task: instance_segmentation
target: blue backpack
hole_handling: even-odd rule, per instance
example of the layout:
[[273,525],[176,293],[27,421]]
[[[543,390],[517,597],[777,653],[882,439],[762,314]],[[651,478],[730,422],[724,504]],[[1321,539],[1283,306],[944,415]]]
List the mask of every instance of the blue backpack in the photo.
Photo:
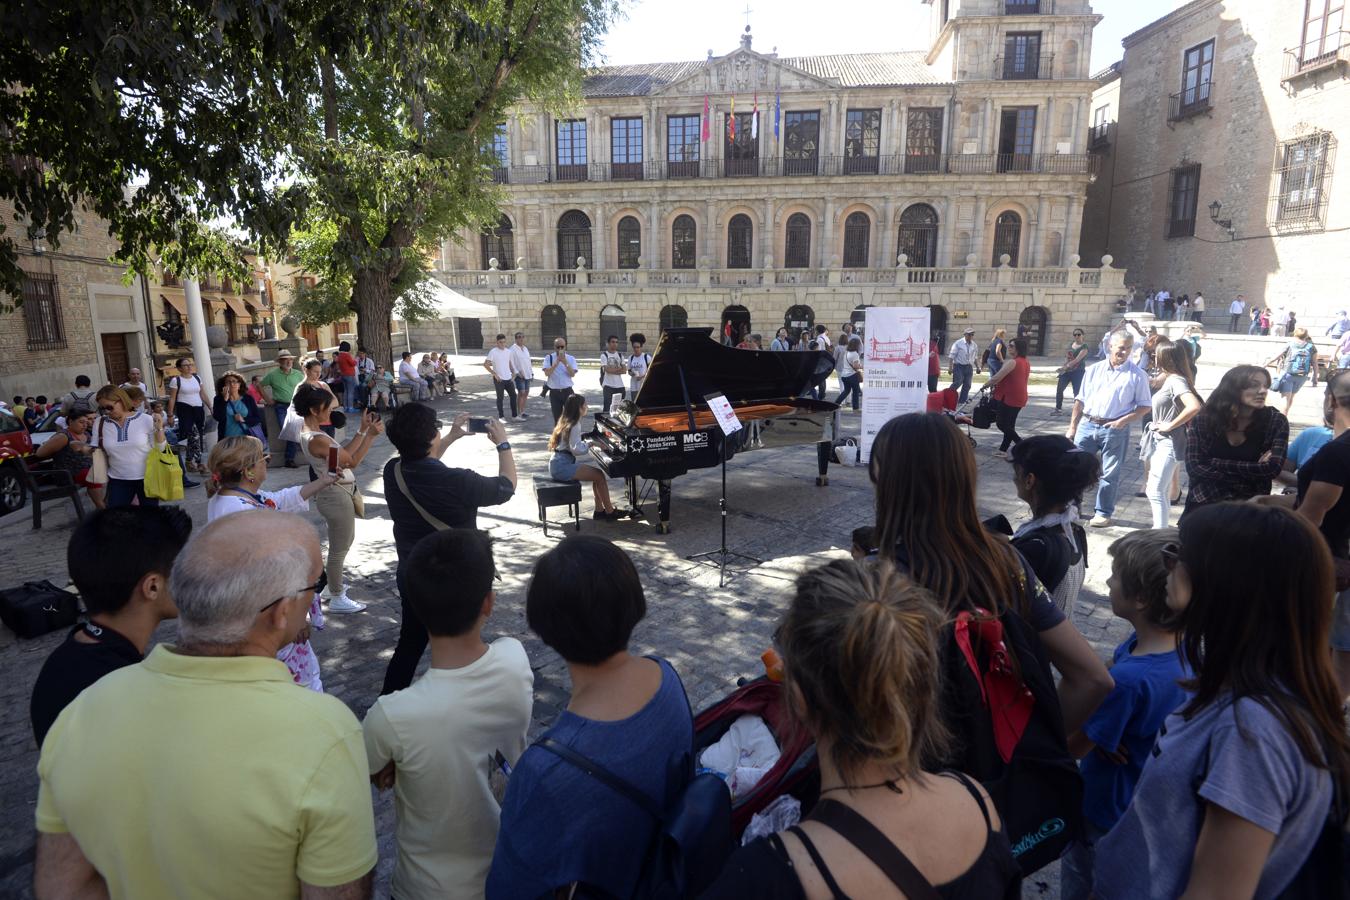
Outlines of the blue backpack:
[[1292,350],[1289,361],[1289,370],[1290,374],[1301,376],[1308,375],[1311,370],[1311,362],[1314,348],[1310,344],[1298,349]]

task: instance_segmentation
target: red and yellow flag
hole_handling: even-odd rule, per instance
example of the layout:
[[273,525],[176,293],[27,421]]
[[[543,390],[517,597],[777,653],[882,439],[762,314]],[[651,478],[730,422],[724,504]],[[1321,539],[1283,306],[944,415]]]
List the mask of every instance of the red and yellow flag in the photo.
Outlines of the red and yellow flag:
[[728,118],[728,136],[730,141],[734,143],[736,135],[735,100],[734,94],[731,100],[730,111]]

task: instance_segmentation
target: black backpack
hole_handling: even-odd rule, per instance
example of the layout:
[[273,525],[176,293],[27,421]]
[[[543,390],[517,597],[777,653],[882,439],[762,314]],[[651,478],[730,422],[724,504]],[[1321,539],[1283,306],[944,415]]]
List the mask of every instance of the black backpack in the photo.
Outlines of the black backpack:
[[1279,900],[1350,900],[1350,833],[1346,829],[1348,811],[1344,792],[1337,786],[1326,820],[1309,854],[1292,881],[1278,896]]
[[[940,766],[969,774],[980,781],[993,799],[1023,875],[1027,877],[1058,858],[1081,831],[1083,786],[1077,762],[1068,751],[1063,718],[1050,665],[1036,630],[1016,611],[1007,607],[997,619],[1002,628],[1002,643],[1008,654],[1007,660],[1034,701],[1029,718],[1007,763],[998,750],[994,727],[982,684],[958,644],[955,624],[944,630],[940,655],[943,717],[953,738],[953,750]],[[972,648],[982,671],[997,648],[978,642]],[[1029,599],[1032,575],[1020,557],[1019,580]]]
[[[535,746],[553,753],[630,801],[651,816],[655,825],[652,841],[645,855],[638,882],[631,896],[635,898],[666,900],[698,896],[718,877],[735,846],[731,823],[731,798],[725,781],[710,772],[696,775],[687,783],[671,810],[663,810],[644,792],[589,758],[564,744],[546,737],[535,742]],[[579,885],[570,895],[575,898],[602,898],[605,893],[585,885]]]

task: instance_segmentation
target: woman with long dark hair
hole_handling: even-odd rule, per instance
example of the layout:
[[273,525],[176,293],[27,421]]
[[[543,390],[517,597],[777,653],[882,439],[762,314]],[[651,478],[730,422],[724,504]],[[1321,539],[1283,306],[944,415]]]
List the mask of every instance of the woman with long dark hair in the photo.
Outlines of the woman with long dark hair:
[[1097,847],[1093,894],[1104,900],[1165,897],[1276,897],[1290,887],[1326,824],[1334,790],[1350,788],[1350,740],[1329,653],[1335,570],[1324,539],[1308,521],[1284,509],[1244,503],[1226,503],[1194,511],[1181,521],[1179,547],[1169,554],[1168,605],[1181,614],[1182,652],[1195,676],[1183,685],[1192,699],[1166,722],[1125,815]]
[[1015,428],[1018,416],[1027,403],[1030,366],[1027,356],[1029,346],[1026,338],[1018,337],[1009,342],[1012,353],[1010,359],[992,374],[988,384],[992,389],[992,397],[997,403],[996,424],[1003,437],[997,456],[1005,457],[1009,448],[1021,440]]
[[950,419],[938,414],[916,413],[895,417],[881,428],[872,446],[870,477],[875,486],[877,543],[881,556],[892,560],[940,599],[948,616],[983,608],[998,616],[1009,610],[1021,615],[1038,633],[1050,661],[1062,674],[1059,693],[1066,731],[1078,729],[1111,689],[1113,681],[1092,648],[1058,608],[1033,576],[1024,587],[1026,567],[1021,556],[1007,541],[988,532],[982,524],[975,503],[977,476],[975,457],[966,438]]
[[549,438],[548,448],[551,452],[549,463],[550,478],[559,482],[581,481],[591,483],[595,507],[593,518],[603,520],[621,518],[628,514],[627,510],[621,512],[615,508],[610,496],[605,472],[597,467],[579,460],[590,458],[581,423],[588,409],[584,395],[574,393],[567,397],[560,416]]
[[1287,450],[1289,425],[1285,415],[1265,405],[1271,384],[1270,375],[1264,368],[1252,365],[1239,365],[1225,374],[1201,411],[1192,421],[1186,436],[1185,457],[1190,486],[1184,515],[1201,506],[1227,500],[1245,500],[1270,493],[1271,482],[1282,470]]
[[1185,425],[1201,412],[1203,405],[1195,386],[1195,373],[1190,353],[1184,345],[1164,341],[1157,346],[1155,357],[1161,381],[1152,396],[1152,419],[1145,429],[1141,445],[1141,455],[1146,461],[1146,493],[1152,510],[1152,525],[1155,529],[1168,527],[1175,478],[1179,475],[1181,461],[1185,459],[1186,437]]
[[1082,494],[1100,478],[1100,463],[1096,454],[1080,450],[1063,435],[1038,435],[1017,443],[1010,454],[1017,496],[1030,506],[1033,518],[1019,527],[1012,537],[1012,544],[1029,564],[1060,610],[1070,617],[1085,577],[1087,548],[1086,535],[1079,521]]

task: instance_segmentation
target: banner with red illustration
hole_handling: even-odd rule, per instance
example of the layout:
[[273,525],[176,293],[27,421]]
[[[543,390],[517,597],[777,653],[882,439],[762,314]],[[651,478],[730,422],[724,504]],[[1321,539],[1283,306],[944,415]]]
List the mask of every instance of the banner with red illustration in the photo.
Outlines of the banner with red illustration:
[[883,425],[895,416],[926,410],[928,361],[930,346],[930,311],[927,307],[911,308],[871,306],[866,308],[863,347],[865,369],[862,401],[861,460],[869,462],[872,442]]

